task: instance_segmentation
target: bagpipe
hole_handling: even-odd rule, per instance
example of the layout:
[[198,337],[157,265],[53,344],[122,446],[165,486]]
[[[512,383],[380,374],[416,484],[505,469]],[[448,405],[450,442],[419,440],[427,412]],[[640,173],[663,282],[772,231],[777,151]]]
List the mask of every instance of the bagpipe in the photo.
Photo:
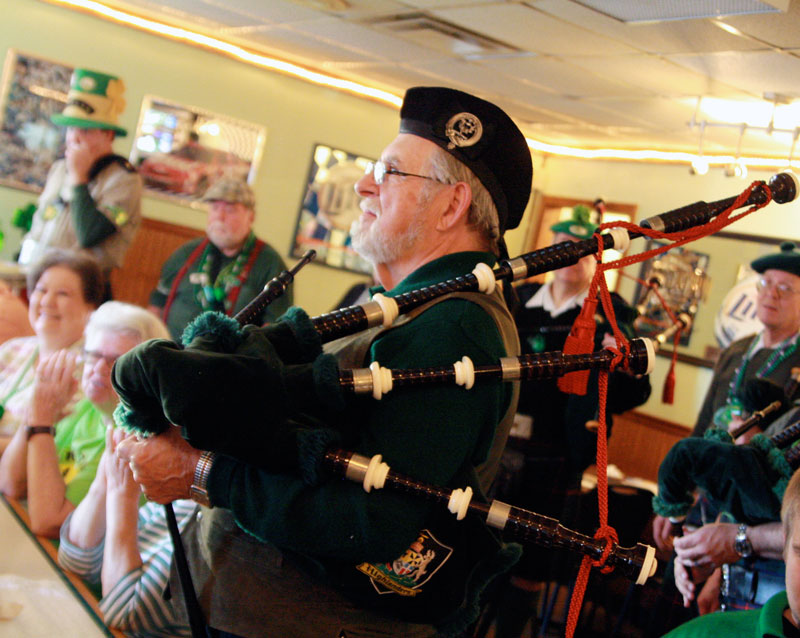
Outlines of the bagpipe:
[[502,531],[505,539],[576,552],[598,561],[607,553],[605,564],[617,569],[637,584],[644,584],[655,572],[657,565],[654,548],[640,543],[630,548],[624,548],[614,543],[608,545],[601,539],[595,539],[564,527],[555,519],[496,500],[488,504],[472,500],[473,490],[469,487],[452,490],[424,483],[394,471],[377,454],[371,458],[339,449],[326,451],[324,459],[324,466],[335,475],[361,484],[366,491],[385,488],[414,495],[444,505],[459,521],[469,513],[481,518],[489,526]]
[[745,384],[743,399],[745,405],[752,401],[752,395],[762,396],[762,410],[751,410],[751,415],[730,432],[714,427],[708,429],[703,437],[689,437],[677,442],[666,455],[659,468],[658,477],[658,494],[652,502],[655,513],[669,518],[675,530],[679,527],[693,504],[695,489],[702,489],[717,511],[726,511],[737,521],[754,525],[780,519],[781,500],[789,479],[800,464],[800,447],[791,447],[800,437],[800,421],[795,422],[778,433],[768,437],[758,433],[745,445],[735,445],[735,440],[756,426],[764,427],[786,408],[786,400],[772,396],[775,390],[763,390],[771,385],[783,394],[780,387],[760,379],[753,379]]
[[[514,281],[574,264],[584,257],[612,247],[624,252],[630,240],[644,234],[690,241],[685,231],[741,206],[762,206],[771,201],[790,202],[799,192],[796,177],[783,172],[770,178],[768,185],[758,181],[744,195],[710,203],[698,202],[642,221],[640,230],[616,228],[583,241],[559,243],[512,259],[501,260],[496,268],[480,263],[472,273],[395,296],[375,295],[372,301],[311,318],[299,308],[290,309],[277,323],[262,327],[244,326],[290,282],[296,269],[279,275],[235,319],[207,312],[189,326],[183,337],[184,347],[168,341],[150,341],[123,355],[114,366],[112,380],[121,401],[115,416],[120,425],[142,436],[160,434],[173,424],[181,425],[184,437],[196,448],[223,453],[276,473],[296,469],[301,442],[318,431],[328,412],[343,409],[352,394],[369,393],[382,395],[392,387],[455,383],[465,386],[480,379],[499,381],[543,378],[577,370],[607,369],[620,365],[640,374],[648,372],[654,348],[649,341],[633,340],[618,351],[580,354],[548,353],[507,358],[490,366],[475,366],[463,360],[452,367],[386,371],[378,366],[369,371],[340,369],[334,358],[322,352],[322,344],[378,326],[391,326],[398,317],[444,295],[463,292],[493,293],[498,282]],[[600,552],[604,561],[622,565],[639,579],[655,568],[643,549],[623,550],[608,541],[589,539],[559,526],[558,522],[512,506],[471,503],[466,510],[485,512],[488,525],[502,521],[501,511],[507,510],[503,530],[518,529],[519,540],[566,547],[594,557]],[[326,450],[336,443],[336,437],[322,441],[318,463],[329,470],[343,466],[345,462],[323,462]],[[414,492],[443,490],[447,489],[429,485]],[[224,401],[206,401],[210,397],[224,397]]]

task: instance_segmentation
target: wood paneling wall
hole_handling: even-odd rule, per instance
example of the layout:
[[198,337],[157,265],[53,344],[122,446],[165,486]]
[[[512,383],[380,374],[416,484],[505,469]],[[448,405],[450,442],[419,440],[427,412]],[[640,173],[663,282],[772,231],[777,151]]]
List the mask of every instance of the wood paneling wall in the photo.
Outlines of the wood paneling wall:
[[150,294],[157,284],[163,263],[179,246],[192,239],[204,235],[204,231],[150,219],[143,219],[141,226],[127,254],[123,267],[114,271],[111,278],[114,299],[147,307]]
[[615,464],[627,476],[644,478],[653,481],[657,481],[658,466],[674,443],[690,434],[690,430],[681,425],[658,419],[635,411],[614,416],[614,422],[608,448],[609,463]]

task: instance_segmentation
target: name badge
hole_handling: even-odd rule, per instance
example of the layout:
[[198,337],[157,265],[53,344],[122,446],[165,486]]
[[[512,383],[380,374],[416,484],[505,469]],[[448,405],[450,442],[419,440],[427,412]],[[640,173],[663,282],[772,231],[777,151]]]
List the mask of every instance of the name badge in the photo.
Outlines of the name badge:
[[193,273],[190,273],[189,278],[190,283],[204,285],[202,286],[208,285],[209,279],[208,274],[201,272],[197,272]]

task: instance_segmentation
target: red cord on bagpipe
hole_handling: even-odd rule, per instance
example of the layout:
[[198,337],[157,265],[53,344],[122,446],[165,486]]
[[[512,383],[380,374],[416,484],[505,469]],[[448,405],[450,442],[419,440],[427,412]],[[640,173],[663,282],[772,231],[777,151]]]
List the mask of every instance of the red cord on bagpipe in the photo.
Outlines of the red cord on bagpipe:
[[[619,221],[602,224],[594,231],[597,235],[607,229],[620,227],[650,238],[667,240],[671,243],[634,255],[626,256],[608,263],[602,263],[603,242],[599,241],[596,255],[597,267],[581,312],[576,320],[563,348],[564,354],[581,354],[593,350],[595,326],[594,317],[599,297],[614,335],[620,360],[629,347],[628,341],[619,329],[605,277],[605,271],[641,262],[674,248],[709,235],[765,206],[772,201],[772,191],[764,181],[755,181],[734,200],[731,205],[710,221],[678,232],[666,233],[627,222]],[[578,622],[591,567],[600,567],[603,572],[612,570],[606,568],[605,559],[617,540],[617,531],[608,525],[607,438],[606,407],[608,376],[619,363],[616,359],[607,370],[602,370],[599,375],[599,407],[597,439],[597,484],[599,523],[595,538],[605,538],[607,550],[598,561],[585,556],[581,563],[569,607],[566,632],[567,638],[572,638]],[[570,373],[559,379],[558,385],[562,392],[583,395],[586,391],[589,373],[582,371]],[[765,193],[764,201],[755,204],[745,211],[732,216],[734,210],[744,205],[757,187]]]

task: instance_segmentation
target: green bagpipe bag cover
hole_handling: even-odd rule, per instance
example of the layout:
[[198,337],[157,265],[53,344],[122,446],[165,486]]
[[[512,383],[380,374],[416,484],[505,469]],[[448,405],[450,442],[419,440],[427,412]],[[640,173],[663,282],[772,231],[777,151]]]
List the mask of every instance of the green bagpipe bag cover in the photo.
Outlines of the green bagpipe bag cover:
[[686,514],[694,502],[693,491],[697,488],[703,489],[720,511],[728,512],[738,521],[753,524],[779,520],[782,494],[791,471],[781,452],[774,447],[766,436],[756,435],[748,445],[736,445],[713,438],[690,437],[677,442],[669,451],[659,467],[658,478],[658,496],[653,498],[654,513],[664,516],[680,518]]

